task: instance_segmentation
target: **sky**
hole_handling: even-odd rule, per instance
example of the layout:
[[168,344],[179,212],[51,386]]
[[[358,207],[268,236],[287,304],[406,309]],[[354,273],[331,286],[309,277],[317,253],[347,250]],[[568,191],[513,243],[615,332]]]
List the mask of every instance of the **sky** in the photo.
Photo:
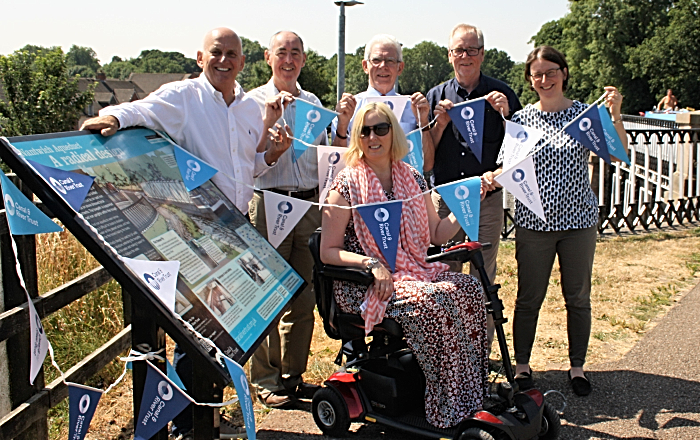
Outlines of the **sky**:
[[[204,34],[210,29],[221,26],[230,27],[240,35],[267,46],[270,36],[280,30],[292,30],[301,35],[307,47],[329,58],[338,51],[338,23],[339,7],[331,0],[231,0],[227,2],[204,0],[187,1],[177,0],[123,0],[112,2],[90,2],[73,0],[49,1],[25,0],[6,2],[2,9],[3,23],[0,29],[0,54],[9,54],[27,44],[46,46],[61,46],[65,52],[74,44],[93,48],[102,64],[110,61],[115,55],[125,59],[137,57],[142,50],[151,49],[180,52],[193,59],[200,48]],[[365,0],[363,5],[346,7],[346,52],[350,53],[367,42],[374,34],[385,33],[394,35],[407,48],[427,39],[446,47],[449,32],[456,23],[465,22],[483,29],[486,49],[495,48],[506,51],[514,61],[524,61],[532,46],[526,43],[546,22],[560,18],[568,12],[568,0],[540,0],[536,3],[522,0]]]

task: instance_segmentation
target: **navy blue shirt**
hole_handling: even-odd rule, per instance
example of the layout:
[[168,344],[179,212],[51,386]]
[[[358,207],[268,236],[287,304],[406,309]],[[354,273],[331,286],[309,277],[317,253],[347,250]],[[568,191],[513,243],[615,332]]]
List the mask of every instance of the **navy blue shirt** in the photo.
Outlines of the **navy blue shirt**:
[[[437,185],[475,176],[479,176],[488,171],[493,171],[498,168],[497,159],[505,133],[502,116],[486,101],[485,110],[482,162],[480,163],[472,152],[454,124],[450,121],[444,131],[440,141],[436,147],[434,170],[435,184]],[[434,108],[442,99],[448,99],[455,104],[485,96],[494,91],[502,92],[508,99],[510,114],[505,116],[508,118],[522,107],[515,93],[508,85],[501,81],[481,74],[478,86],[470,93],[459,85],[458,81],[454,78],[431,89],[427,96],[430,106],[430,120],[434,119]]]

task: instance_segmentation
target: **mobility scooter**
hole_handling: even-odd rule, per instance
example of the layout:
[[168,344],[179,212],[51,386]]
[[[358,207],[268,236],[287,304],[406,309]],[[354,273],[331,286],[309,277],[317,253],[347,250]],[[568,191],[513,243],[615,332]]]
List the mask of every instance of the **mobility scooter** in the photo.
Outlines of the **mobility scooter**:
[[561,427],[558,413],[551,405],[545,402],[543,394],[537,389],[520,390],[514,376],[503,328],[505,321],[502,303],[498,296],[499,285],[492,285],[485,271],[481,249],[491,245],[469,242],[451,246],[441,253],[427,257],[427,261],[453,260],[471,261],[478,269],[486,298],[487,312],[493,316],[502,357],[506,381],[498,383],[496,393],[485,401],[484,408],[454,427],[442,430],[431,425],[425,420],[425,376],[406,343],[400,323],[386,317],[365,339],[364,321],[360,316],[341,312],[334,299],[333,280],[353,281],[369,286],[373,281],[372,273],[362,269],[324,265],[320,259],[320,228],[310,237],[309,246],[315,261],[313,276],[317,305],[327,336],[343,342],[335,362],[342,368],[325,381],[323,388],[316,392],[312,402],[313,419],[325,435],[340,437],[347,433],[351,422],[377,423],[429,438],[463,440],[496,440],[557,439]]

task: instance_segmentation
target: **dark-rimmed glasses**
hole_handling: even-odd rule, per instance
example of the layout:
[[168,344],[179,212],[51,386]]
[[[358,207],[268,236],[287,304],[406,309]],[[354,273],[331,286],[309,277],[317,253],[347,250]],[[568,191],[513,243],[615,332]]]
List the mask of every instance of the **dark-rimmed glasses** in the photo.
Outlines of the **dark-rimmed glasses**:
[[386,123],[380,123],[373,126],[363,126],[360,131],[360,134],[362,138],[369,137],[372,131],[378,136],[384,136],[388,134],[392,124],[384,122]]
[[459,47],[452,49],[450,49],[450,51],[453,56],[458,58],[463,56],[465,53],[469,56],[473,57],[478,55],[481,49],[483,49],[483,46],[479,47],[473,47],[463,48]]
[[543,78],[545,76],[550,78],[556,75],[557,71],[561,70],[561,68],[556,68],[554,69],[550,69],[542,73],[533,73],[529,74],[530,77],[540,82]]

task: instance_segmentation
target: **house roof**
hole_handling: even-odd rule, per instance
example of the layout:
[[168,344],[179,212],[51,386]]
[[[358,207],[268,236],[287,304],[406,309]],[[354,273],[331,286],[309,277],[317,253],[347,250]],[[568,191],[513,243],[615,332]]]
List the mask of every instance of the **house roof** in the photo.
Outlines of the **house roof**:
[[148,94],[158,89],[164,84],[189,78],[191,74],[181,73],[131,73],[128,80],[140,88],[144,92]]
[[134,99],[138,99],[136,95],[138,95],[134,89],[124,89],[118,89],[114,90],[114,95],[118,104],[126,102],[130,102],[134,100]]

